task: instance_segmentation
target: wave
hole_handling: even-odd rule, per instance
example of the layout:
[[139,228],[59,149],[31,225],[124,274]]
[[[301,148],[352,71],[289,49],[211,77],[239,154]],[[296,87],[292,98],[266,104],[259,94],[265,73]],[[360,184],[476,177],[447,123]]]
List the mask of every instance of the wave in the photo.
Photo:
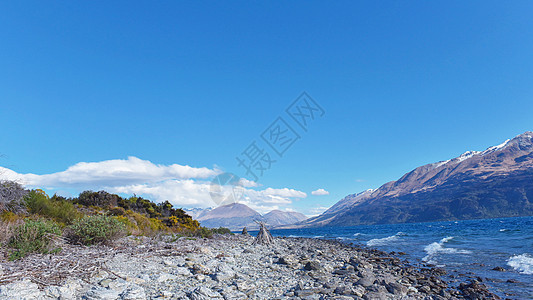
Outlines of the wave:
[[448,237],[442,238],[439,242],[435,242],[428,245],[424,247],[424,251],[428,254],[423,258],[423,261],[430,263],[435,264],[434,258],[440,253],[451,254],[470,254],[471,252],[472,251],[464,250],[460,250],[460,249],[444,247],[444,244],[448,242],[454,238],[454,237],[450,236]]
[[525,274],[529,274],[529,275],[533,274],[533,257],[526,253],[524,254],[512,256],[508,261],[507,264],[520,273]]
[[354,233],[353,236],[357,236],[356,237],[361,235],[361,233]]
[[500,232],[511,231],[508,229],[499,229]]
[[402,236],[406,235],[406,234],[402,232],[399,232],[395,234],[395,235],[383,238],[377,239],[372,239],[367,242],[367,246],[372,246],[370,247],[377,246],[382,246],[387,245],[392,242],[397,241]]

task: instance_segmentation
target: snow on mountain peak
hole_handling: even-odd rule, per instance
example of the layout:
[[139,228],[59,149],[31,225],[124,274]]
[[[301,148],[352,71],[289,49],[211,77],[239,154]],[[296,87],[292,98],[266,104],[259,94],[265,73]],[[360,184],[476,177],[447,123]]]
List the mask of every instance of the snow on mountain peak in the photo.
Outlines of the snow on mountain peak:
[[505,148],[510,141],[510,139],[507,139],[506,141],[501,144],[487,148],[486,150],[481,153],[483,155],[494,152],[501,149]]
[[371,193],[375,191],[375,189],[368,189],[366,190],[356,194],[356,196],[360,196],[366,194]]
[[459,163],[472,157],[478,155],[485,155],[500,150],[504,148],[508,145],[511,140],[507,139],[506,141],[498,145],[494,146],[492,146],[483,151],[467,151],[462,154],[458,157],[444,161],[433,163],[433,168],[438,168],[449,163],[450,162],[454,162]]
[[458,160],[456,161],[461,162],[465,160],[481,153],[480,151],[468,151],[462,154],[454,160]]

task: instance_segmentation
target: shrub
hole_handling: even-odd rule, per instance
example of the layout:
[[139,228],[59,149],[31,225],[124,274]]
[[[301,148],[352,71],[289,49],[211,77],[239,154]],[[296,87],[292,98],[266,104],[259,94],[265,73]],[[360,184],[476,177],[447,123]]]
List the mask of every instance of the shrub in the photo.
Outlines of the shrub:
[[50,199],[43,190],[31,190],[24,198],[26,206],[30,213],[38,214],[45,217],[51,218],[59,222],[66,224],[71,224],[76,219],[80,217],[80,214],[74,206],[73,203],[63,197],[55,195]]
[[15,249],[11,254],[9,258],[11,260],[15,260],[26,256],[31,253],[54,253],[60,251],[60,248],[54,248],[53,242],[54,236],[58,236],[62,234],[59,226],[57,223],[50,221],[26,219],[24,224],[19,225],[14,231],[8,242],[8,246]]
[[24,211],[23,199],[27,192],[21,185],[15,182],[11,181],[0,181],[0,211],[9,211],[19,213]]
[[126,214],[126,212],[124,208],[120,207],[114,207],[109,210],[109,214],[115,216],[125,216]]
[[99,215],[96,216],[86,216],[74,222],[69,228],[67,235],[72,242],[85,245],[102,244],[109,244],[125,234],[125,225],[114,217]]
[[180,236],[191,237],[212,238],[213,234],[234,234],[227,228],[222,227],[210,229],[212,228],[201,227],[194,229],[187,228],[183,227],[182,227],[175,230],[173,231],[177,232],[176,237],[182,237]]
[[210,230],[215,234],[227,234],[234,235],[231,231],[230,229],[224,227],[220,227],[218,228],[214,228]]
[[75,201],[76,203],[81,204],[85,206],[90,206],[107,207],[111,206],[112,207],[117,206],[117,204],[122,199],[118,195],[109,193],[104,191],[95,192],[91,191],[83,191]]
[[[4,216],[4,212],[0,221],[0,245],[1,247],[6,246],[14,231],[18,226],[24,223],[24,222],[19,216],[15,215],[13,215],[17,217],[12,219],[11,218],[5,219]],[[8,212],[11,217],[12,212]]]
[[12,223],[22,219],[23,217],[14,213],[10,211],[4,211],[0,213],[0,220],[7,223]]

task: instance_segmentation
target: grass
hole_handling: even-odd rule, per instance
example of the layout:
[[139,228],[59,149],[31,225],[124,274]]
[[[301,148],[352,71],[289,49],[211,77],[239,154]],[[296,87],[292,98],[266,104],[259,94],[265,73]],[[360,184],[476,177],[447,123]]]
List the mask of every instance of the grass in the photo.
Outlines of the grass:
[[61,230],[59,225],[53,221],[43,220],[38,220],[26,219],[24,223],[17,226],[14,230],[8,242],[8,246],[14,249],[9,256],[9,260],[14,260],[22,258],[32,253],[41,253],[45,254],[50,253],[57,253],[62,249],[55,247],[53,241],[55,236],[61,236]]
[[86,216],[74,222],[67,230],[67,236],[70,241],[77,244],[87,245],[102,244],[110,244],[115,240],[126,234],[126,228],[124,224],[115,218],[113,217],[101,215],[97,215],[95,216]]

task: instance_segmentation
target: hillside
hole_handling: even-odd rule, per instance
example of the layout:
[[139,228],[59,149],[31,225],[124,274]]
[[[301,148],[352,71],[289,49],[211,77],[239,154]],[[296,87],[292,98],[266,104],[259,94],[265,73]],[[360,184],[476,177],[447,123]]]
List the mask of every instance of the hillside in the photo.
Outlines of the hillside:
[[300,213],[296,212],[286,212],[278,210],[273,210],[263,216],[265,221],[268,225],[275,226],[290,224],[293,224],[307,219],[308,218],[304,215]]
[[284,225],[293,224],[301,221],[307,219],[303,214],[295,212],[286,212],[278,210],[274,210],[264,215],[262,215],[244,204],[236,203],[225,205],[212,209],[208,209],[197,214],[198,216],[197,220],[201,223],[201,225],[209,228],[226,227],[232,230],[240,230],[245,227],[250,230],[258,230],[258,225],[256,221],[265,222],[269,228],[280,225]]
[[497,146],[491,147],[483,151],[469,151],[454,159],[425,165],[417,168],[401,177],[399,180],[387,183],[375,190],[368,190],[361,193],[349,195],[320,215],[297,224],[298,227],[345,226],[364,224],[378,224],[470,219],[525,216],[533,215],[533,132],[526,132]]

